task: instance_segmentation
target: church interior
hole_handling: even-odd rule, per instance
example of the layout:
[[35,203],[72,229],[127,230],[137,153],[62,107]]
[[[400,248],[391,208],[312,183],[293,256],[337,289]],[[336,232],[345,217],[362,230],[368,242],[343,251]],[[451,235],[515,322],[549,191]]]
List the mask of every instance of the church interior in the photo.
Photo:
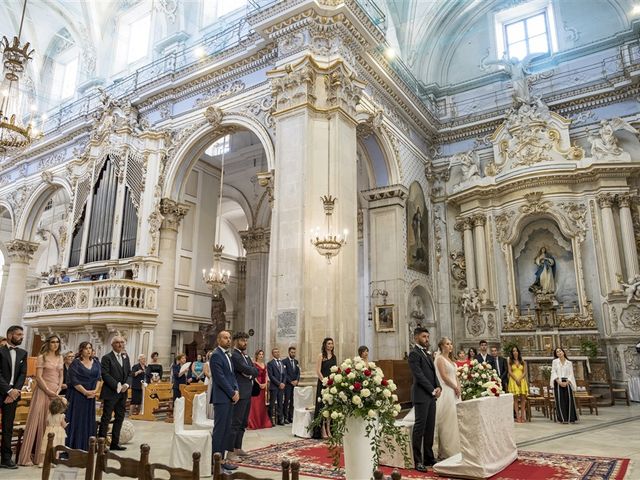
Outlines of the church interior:
[[[640,2],[633,0],[3,0],[0,4],[0,32],[4,66],[0,96],[0,336],[12,325],[24,326],[24,347],[34,360],[49,335],[59,336],[62,352],[77,352],[81,342],[90,341],[98,358],[110,352],[114,336],[124,337],[129,358],[157,353],[167,383],[175,356],[183,352],[189,362],[215,348],[218,331],[248,332],[248,355],[296,346],[303,384],[316,385],[316,361],[325,337],[334,338],[338,363],[367,345],[372,359],[397,381],[400,403],[410,409],[411,378],[407,364],[416,326],[428,328],[432,350],[444,336],[463,354],[484,340],[507,357],[515,345],[523,354],[530,386],[547,386],[555,348],[563,347],[575,370],[580,421],[568,426],[554,420],[540,391],[528,402],[529,422],[514,425],[518,451],[565,454],[565,465],[581,465],[582,456],[625,460],[589,464],[608,471],[576,468],[565,479],[640,479],[640,360]],[[134,420],[135,433],[125,454],[136,459],[140,443],[150,444],[152,461],[167,460],[173,426],[168,422]],[[246,432],[246,450],[296,441],[288,426]],[[24,467],[0,477],[22,480],[41,474],[37,467]],[[281,475],[255,464],[244,471],[272,479]],[[344,478],[310,471],[299,478]],[[24,421],[29,409],[27,397],[21,406]]]

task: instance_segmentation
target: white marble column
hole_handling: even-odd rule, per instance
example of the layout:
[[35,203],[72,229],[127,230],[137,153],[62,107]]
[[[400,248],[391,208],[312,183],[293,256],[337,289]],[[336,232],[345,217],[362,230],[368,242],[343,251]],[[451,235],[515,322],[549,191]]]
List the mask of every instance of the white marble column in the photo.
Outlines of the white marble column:
[[26,281],[30,262],[39,245],[33,242],[17,239],[6,243],[6,247],[8,252],[10,261],[8,275],[6,281],[6,288],[4,288],[4,302],[2,306],[2,311],[0,319],[0,335],[5,335],[7,328],[12,325],[21,325],[23,316],[26,293]]
[[160,213],[164,217],[160,228],[159,251],[159,258],[162,262],[158,269],[158,274],[157,278],[159,287],[157,307],[158,311],[157,323],[154,333],[154,344],[153,349],[159,352],[159,360],[166,368],[171,364],[170,353],[174,308],[177,235],[180,222],[188,210],[188,206],[163,197],[160,206]]
[[626,272],[626,280],[632,279],[640,273],[637,250],[635,240],[632,216],[630,211],[632,201],[631,194],[619,194],[617,197],[619,208],[621,232]]
[[486,217],[480,213],[472,217],[474,229],[475,257],[476,263],[477,285],[480,290],[485,292],[485,298],[489,298],[489,286],[487,264],[487,253],[485,235],[485,229]]
[[246,251],[246,269],[244,329],[247,332],[253,328],[255,334],[250,339],[251,349],[265,348],[266,342],[266,324],[267,320],[266,305],[267,301],[269,250],[270,234],[269,230],[261,227],[254,227],[240,233],[243,245]]
[[611,193],[602,193],[597,195],[596,199],[601,210],[603,232],[604,250],[605,254],[604,259],[607,268],[609,285],[608,292],[619,291],[620,287],[616,276],[622,274],[621,261],[612,209],[615,199],[615,195]]
[[475,267],[476,265],[474,247],[473,230],[472,232],[473,224],[471,218],[460,218],[455,227],[458,231],[463,230],[463,242],[465,258],[466,276],[467,288],[471,290],[472,289],[477,288]]

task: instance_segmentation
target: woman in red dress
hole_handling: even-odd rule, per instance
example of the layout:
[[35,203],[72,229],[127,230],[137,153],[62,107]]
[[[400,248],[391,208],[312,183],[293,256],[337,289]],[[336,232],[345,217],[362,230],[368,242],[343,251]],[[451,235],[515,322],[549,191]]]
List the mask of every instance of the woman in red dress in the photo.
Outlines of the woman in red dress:
[[254,363],[259,372],[256,380],[259,384],[261,389],[259,395],[251,398],[251,402],[250,413],[248,421],[248,429],[251,430],[267,428],[272,428],[272,423],[267,412],[266,402],[265,397],[268,390],[268,380],[266,368],[264,361],[264,350],[258,350],[255,355],[255,359]]

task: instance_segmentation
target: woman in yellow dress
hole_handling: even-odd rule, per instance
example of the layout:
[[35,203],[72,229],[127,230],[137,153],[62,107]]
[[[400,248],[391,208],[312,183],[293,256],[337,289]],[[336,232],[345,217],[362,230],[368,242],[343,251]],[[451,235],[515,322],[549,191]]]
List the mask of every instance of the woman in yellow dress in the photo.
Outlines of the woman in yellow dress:
[[508,361],[508,371],[509,375],[508,392],[514,394],[514,410],[516,414],[516,423],[524,423],[526,420],[526,397],[528,393],[527,372],[526,364],[521,357],[521,353],[518,347],[514,345],[511,350]]

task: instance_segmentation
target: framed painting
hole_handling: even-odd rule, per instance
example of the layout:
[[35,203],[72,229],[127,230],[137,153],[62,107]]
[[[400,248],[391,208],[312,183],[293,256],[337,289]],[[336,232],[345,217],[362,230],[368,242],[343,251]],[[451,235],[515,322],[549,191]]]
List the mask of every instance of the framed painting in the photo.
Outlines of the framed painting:
[[407,251],[407,264],[408,268],[427,274],[429,273],[428,212],[427,212],[425,199],[422,188],[418,182],[413,182],[410,187],[406,205]]
[[395,305],[376,305],[375,308],[375,324],[377,332],[392,332],[396,330],[396,324]]

